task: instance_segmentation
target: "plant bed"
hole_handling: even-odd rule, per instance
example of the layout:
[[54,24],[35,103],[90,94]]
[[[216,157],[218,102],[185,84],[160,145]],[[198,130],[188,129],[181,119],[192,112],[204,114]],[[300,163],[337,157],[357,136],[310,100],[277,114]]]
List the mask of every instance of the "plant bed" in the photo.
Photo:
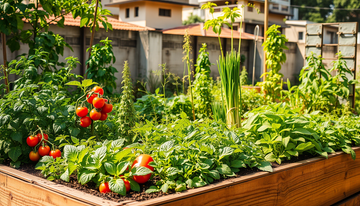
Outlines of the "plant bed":
[[275,167],[273,173],[262,172],[258,172],[226,180],[203,187],[175,194],[168,195],[144,201],[127,200],[118,203],[100,198],[44,179],[6,166],[0,166],[0,203],[3,205],[25,205],[39,204],[54,205],[233,205],[237,204],[246,205],[319,205],[330,205],[338,202],[360,191],[360,148],[356,147],[354,150],[358,157],[355,161],[351,159],[350,155],[339,152],[329,155],[329,159],[318,157]]

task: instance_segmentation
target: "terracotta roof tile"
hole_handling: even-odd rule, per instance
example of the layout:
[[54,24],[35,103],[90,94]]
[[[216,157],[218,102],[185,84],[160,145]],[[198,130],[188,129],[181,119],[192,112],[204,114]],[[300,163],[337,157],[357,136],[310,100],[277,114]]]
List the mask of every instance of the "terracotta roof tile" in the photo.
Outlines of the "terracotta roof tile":
[[[145,27],[121,21],[112,17],[106,17],[108,18],[108,22],[112,24],[112,28],[115,30],[126,30],[135,31],[152,30],[156,30],[154,29],[149,27]],[[73,26],[80,27],[80,22],[81,18],[79,17],[78,17],[74,19],[72,16],[72,14],[66,14],[65,17],[64,25],[67,26]],[[54,20],[54,16],[49,18],[50,24],[56,24],[56,22],[51,22],[51,20]],[[104,28],[102,24],[99,25],[100,28]]]
[[[218,37],[218,35],[212,31],[212,28],[207,29],[209,30],[204,30],[203,28],[203,24],[201,23],[196,23],[198,24],[194,24],[183,26],[173,28],[164,30],[162,30],[164,34],[183,35],[185,34],[185,30],[188,29],[188,34],[192,36],[199,36],[214,37]],[[222,31],[220,37],[223,38],[231,38],[231,29],[226,28],[222,28]],[[241,37],[243,39],[249,40],[253,40],[254,39],[254,35],[249,33],[242,32]],[[239,38],[239,32],[234,31],[233,34],[234,39]],[[259,39],[263,39],[263,37],[259,37]]]

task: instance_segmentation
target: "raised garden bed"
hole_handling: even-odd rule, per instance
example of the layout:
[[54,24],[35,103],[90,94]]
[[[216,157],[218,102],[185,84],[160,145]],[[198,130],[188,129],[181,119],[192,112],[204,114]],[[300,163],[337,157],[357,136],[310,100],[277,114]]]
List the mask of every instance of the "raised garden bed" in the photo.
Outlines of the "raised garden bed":
[[61,185],[46,180],[6,166],[0,166],[0,205],[80,205],[107,205],[111,206],[120,205],[234,205],[238,204],[245,205],[329,205],[334,204],[360,191],[360,147],[354,148],[358,158],[354,161],[350,155],[340,152],[330,155],[328,159],[318,157],[289,164],[276,167],[273,173],[262,172],[258,172],[240,177],[226,180],[203,187],[140,202],[136,201],[125,201],[118,203],[110,201]]

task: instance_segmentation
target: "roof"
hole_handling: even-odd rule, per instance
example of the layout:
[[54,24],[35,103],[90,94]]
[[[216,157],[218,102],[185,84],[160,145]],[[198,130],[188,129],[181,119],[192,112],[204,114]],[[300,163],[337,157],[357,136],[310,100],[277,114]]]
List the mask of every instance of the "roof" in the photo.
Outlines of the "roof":
[[[154,29],[149,27],[145,27],[121,21],[112,17],[107,17],[109,23],[111,23],[114,30],[126,30],[135,31],[152,30],[156,30]],[[67,26],[73,26],[80,27],[80,22],[81,18],[79,17],[78,17],[74,19],[72,15],[73,14],[67,14],[63,17],[65,17],[64,25]],[[48,19],[50,24],[57,24],[57,22],[55,22],[51,21],[55,19],[54,18],[53,16]],[[98,24],[100,28],[104,28],[102,24]]]
[[[196,23],[198,24],[194,24],[183,26],[177,27],[169,29],[162,30],[163,34],[184,35],[186,30],[188,29],[188,34],[192,36],[199,36],[214,37],[218,37],[218,35],[217,34],[213,32],[211,27],[207,30],[203,30],[203,23]],[[223,38],[231,38],[231,29],[226,28],[222,28],[222,31],[220,37]],[[241,37],[243,39],[249,40],[253,40],[254,39],[254,35],[249,33],[242,32]],[[233,37],[235,38],[239,38],[239,32],[235,31],[233,33]],[[259,40],[264,38],[259,36]]]
[[143,1],[150,1],[164,3],[174,4],[188,6],[194,7],[198,7],[200,5],[196,4],[192,4],[180,2],[168,0],[122,0],[122,1],[110,3],[109,4],[105,4],[105,6],[112,7],[117,7],[119,5],[123,4],[136,2]]
[[313,24],[314,22],[307,20],[287,20],[286,19],[285,24],[289,25],[304,26],[304,27],[308,24]]

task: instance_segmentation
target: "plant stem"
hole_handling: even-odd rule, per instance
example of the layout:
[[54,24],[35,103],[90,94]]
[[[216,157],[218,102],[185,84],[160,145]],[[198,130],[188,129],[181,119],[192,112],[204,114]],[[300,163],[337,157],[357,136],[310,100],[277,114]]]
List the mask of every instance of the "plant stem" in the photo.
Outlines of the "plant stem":
[[7,72],[7,60],[6,45],[6,36],[3,32],[2,34],[2,38],[3,54],[4,66],[3,71],[4,69],[5,82],[6,92],[9,93],[9,86]]
[[[95,13],[93,21],[92,33],[91,35],[89,49],[89,58],[90,60],[92,48],[95,31],[95,29],[97,14],[99,0],[97,0],[96,3],[95,9]],[[84,79],[87,79],[87,72],[86,70],[85,74]],[[87,65],[87,71],[89,68],[89,65]]]

